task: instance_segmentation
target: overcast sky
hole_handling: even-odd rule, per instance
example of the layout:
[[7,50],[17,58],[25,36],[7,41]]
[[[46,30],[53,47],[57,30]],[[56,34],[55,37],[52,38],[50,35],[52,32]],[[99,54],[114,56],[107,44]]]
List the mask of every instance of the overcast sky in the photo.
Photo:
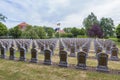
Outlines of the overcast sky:
[[60,22],[62,28],[65,27],[73,27],[73,26],[77,27],[81,27],[82,25],[83,19],[89,15],[92,11],[98,18],[99,21],[101,17],[109,17],[113,19],[115,24],[116,25],[120,23],[120,0],[0,0],[0,13],[4,14],[8,18],[5,24],[6,24],[8,28],[13,27],[22,22],[25,22],[32,25],[39,25],[44,26],[42,25],[50,26],[55,28],[57,23]]

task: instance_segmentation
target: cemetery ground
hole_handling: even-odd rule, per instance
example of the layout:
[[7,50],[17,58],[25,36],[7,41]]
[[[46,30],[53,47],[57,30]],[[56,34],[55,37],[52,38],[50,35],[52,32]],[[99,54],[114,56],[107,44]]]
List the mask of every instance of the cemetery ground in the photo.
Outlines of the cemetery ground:
[[[77,58],[75,57],[68,57],[68,64],[72,65],[71,66],[67,68],[62,68],[58,66],[59,63],[58,48],[55,52],[55,56],[52,56],[52,59],[53,65],[48,66],[43,64],[44,59],[44,55],[43,54],[39,54],[38,57],[39,61],[36,65],[36,63],[31,63],[29,62],[31,57],[30,51],[26,54],[27,62],[25,62],[17,61],[19,57],[19,52],[18,52],[14,55],[18,58],[14,61],[5,59],[0,59],[0,80],[57,80],[55,79],[60,80],[120,80],[120,74],[113,74],[101,72],[87,70],[75,69],[75,67],[77,63]],[[89,56],[90,58],[87,58],[87,66],[93,67],[96,68],[97,64],[97,59],[92,58],[92,57],[96,55],[90,51]],[[120,61],[113,61],[109,60],[108,63],[108,65],[109,69],[120,70]],[[9,52],[7,52],[7,56],[9,56]],[[119,53],[119,57],[120,59],[120,55]],[[120,46],[119,43],[118,46]],[[109,56],[110,58],[110,55]]]

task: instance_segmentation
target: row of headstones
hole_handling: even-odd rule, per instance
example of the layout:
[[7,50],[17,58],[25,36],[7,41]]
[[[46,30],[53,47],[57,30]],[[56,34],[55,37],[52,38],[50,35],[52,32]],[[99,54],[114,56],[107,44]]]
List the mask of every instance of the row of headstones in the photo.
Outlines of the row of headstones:
[[100,41],[94,40],[94,44],[96,56],[97,58],[97,55],[101,52],[105,52],[107,54],[111,53],[110,54],[110,59],[114,61],[118,61],[119,60],[118,53],[119,55],[119,51],[115,44],[112,44],[111,48],[110,46],[110,51],[109,52],[107,51],[103,51],[104,49],[103,48],[105,47],[101,46],[101,45]]
[[50,49],[52,51],[52,55],[54,55],[54,51],[55,51],[58,39],[46,39],[42,40],[44,39],[38,39],[40,40],[36,40],[36,44],[37,43],[39,48],[41,52],[39,53],[44,53],[45,48],[46,49]]
[[112,40],[108,40],[104,39],[106,40],[102,39],[98,39],[97,41],[101,44],[103,48],[106,52],[106,53],[110,53],[110,50],[113,44],[114,44]]
[[[11,45],[10,46],[11,42],[14,42],[15,46],[15,49],[16,47],[19,52],[20,50],[20,48],[21,46],[25,48],[27,53],[31,48],[31,45],[33,44],[31,44],[33,40],[29,39],[15,39],[13,40],[4,39],[0,40],[0,46],[4,46],[5,46],[6,50],[7,51],[8,51]],[[54,55],[54,51],[56,47],[57,39],[37,39],[39,40],[35,40],[38,47],[39,50],[40,48],[41,52],[41,53],[46,49],[51,49],[51,50],[53,53]],[[0,47],[0,48],[1,48],[2,47]]]
[[[98,61],[97,70],[100,71],[109,71],[107,64],[108,62],[108,55],[104,53],[99,53],[98,56]],[[79,69],[87,69],[86,61],[87,57],[87,53],[83,51],[81,51],[77,53],[77,63],[76,68]],[[68,55],[67,51],[62,50],[62,51],[59,52],[59,56],[60,60],[59,62],[59,66],[63,67],[67,67],[69,66],[68,61]],[[35,42],[33,42],[31,52],[31,58],[30,62],[35,63],[39,62],[38,61],[38,51],[36,47]],[[48,65],[52,65],[52,59],[51,61],[52,57],[52,51],[48,49],[45,49],[44,52],[44,64]],[[22,61],[26,61],[26,49],[23,47],[21,47],[20,50],[20,55],[19,60]],[[9,58],[10,60],[14,60],[15,58],[15,51],[14,44],[11,44],[10,50],[10,54]],[[5,53],[6,55],[5,47],[2,47],[1,50],[1,58],[6,58],[6,57]]]
[[[88,39],[77,39],[77,40],[79,40],[79,41],[77,41],[78,43],[76,43],[76,39],[73,39],[70,41],[70,39],[62,39],[62,40],[61,39],[59,43],[60,46],[59,47],[60,48],[59,51],[61,51],[61,50],[65,50],[65,48],[68,48],[66,49],[68,52],[70,52],[70,55],[71,57],[75,57],[76,56],[76,52],[83,51],[87,53],[87,57],[90,49],[90,42],[92,41]],[[82,45],[81,46],[78,44],[81,43]],[[80,47],[83,48],[80,50]],[[71,44],[69,45],[69,44]],[[68,47],[68,46],[70,46]],[[67,46],[67,47],[66,46]],[[69,49],[69,50],[68,50]]]

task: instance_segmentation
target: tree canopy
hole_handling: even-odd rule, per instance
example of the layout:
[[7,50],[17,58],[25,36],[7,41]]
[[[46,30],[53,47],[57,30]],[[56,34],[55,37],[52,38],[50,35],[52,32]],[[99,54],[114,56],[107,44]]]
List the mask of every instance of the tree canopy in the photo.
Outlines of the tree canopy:
[[1,21],[0,24],[0,36],[6,36],[8,31],[6,25],[4,25]]

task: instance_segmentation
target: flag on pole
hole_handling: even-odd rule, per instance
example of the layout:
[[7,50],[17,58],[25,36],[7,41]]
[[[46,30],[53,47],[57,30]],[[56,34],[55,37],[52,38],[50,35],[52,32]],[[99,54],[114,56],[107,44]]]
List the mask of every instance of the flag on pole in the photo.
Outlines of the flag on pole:
[[57,22],[57,26],[60,26],[62,24],[58,23]]
[[58,32],[60,30],[60,26],[59,28],[58,26],[62,25],[60,24],[62,23],[58,23],[57,22],[57,28],[55,28],[55,32]]
[[59,31],[61,29],[59,28],[55,28],[55,32]]

